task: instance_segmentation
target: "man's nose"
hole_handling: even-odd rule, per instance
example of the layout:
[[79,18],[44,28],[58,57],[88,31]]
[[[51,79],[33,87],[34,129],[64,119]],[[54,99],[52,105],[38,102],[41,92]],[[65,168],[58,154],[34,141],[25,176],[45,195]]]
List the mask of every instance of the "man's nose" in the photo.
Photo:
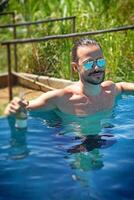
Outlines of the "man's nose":
[[97,64],[95,60],[93,67],[97,72],[99,69],[99,68]]

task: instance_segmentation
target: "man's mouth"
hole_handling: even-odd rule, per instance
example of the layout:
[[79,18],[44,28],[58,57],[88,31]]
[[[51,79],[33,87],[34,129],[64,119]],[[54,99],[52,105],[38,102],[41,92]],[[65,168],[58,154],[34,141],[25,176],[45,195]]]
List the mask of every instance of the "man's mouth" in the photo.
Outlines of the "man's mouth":
[[89,73],[88,76],[92,76],[90,75],[96,76],[100,76],[105,72],[101,71],[94,71],[96,72]]

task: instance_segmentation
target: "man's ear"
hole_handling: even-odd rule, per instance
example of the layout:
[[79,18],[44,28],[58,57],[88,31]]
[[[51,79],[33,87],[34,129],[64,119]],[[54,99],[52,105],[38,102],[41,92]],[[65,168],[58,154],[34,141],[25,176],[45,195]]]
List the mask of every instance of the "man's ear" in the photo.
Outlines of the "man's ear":
[[78,64],[76,62],[72,62],[71,65],[74,72],[78,72]]

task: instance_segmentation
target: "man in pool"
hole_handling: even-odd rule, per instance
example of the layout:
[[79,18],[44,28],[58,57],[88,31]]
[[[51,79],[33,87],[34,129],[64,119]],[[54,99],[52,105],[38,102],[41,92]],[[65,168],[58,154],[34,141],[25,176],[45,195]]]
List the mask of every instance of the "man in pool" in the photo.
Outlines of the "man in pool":
[[66,87],[63,89],[59,89],[45,93],[35,99],[30,101],[29,103],[25,101],[21,102],[20,98],[14,98],[8,105],[5,110],[6,115],[14,114],[18,111],[19,107],[23,104],[27,109],[44,108],[47,110],[58,108],[62,112],[79,116],[85,116],[94,114],[97,112],[103,111],[109,109],[113,107],[115,101],[115,97],[123,91],[127,92],[132,91],[134,92],[134,83],[130,83],[124,82],[114,83],[111,81],[104,81],[106,65],[106,62],[102,50],[100,46],[96,41],[84,38],[79,40],[74,46],[72,52],[72,66],[74,70],[78,73],[79,77],[79,81],[75,82],[71,85]]

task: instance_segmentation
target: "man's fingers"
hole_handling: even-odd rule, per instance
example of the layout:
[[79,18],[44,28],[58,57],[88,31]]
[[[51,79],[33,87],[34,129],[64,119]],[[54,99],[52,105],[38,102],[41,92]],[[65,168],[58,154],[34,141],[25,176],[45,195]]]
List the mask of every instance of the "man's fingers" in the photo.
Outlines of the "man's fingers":
[[21,106],[22,106],[26,108],[28,106],[29,102],[27,100],[23,100],[17,97],[15,97],[8,105],[6,108],[4,113],[7,115],[12,114],[16,114],[19,110]]
[[11,103],[10,108],[17,111],[18,109],[19,111],[20,105],[18,104],[12,104]]
[[9,114],[16,114],[16,110],[10,108],[9,112],[11,113]]
[[26,100],[21,100],[20,98],[16,97],[11,101],[11,105],[13,105],[17,107],[18,107],[19,104],[19,107],[22,106],[26,107],[28,105],[28,101]]
[[24,107],[28,106],[29,102],[26,100],[22,100],[24,101],[20,101],[19,104],[20,106],[24,106]]

